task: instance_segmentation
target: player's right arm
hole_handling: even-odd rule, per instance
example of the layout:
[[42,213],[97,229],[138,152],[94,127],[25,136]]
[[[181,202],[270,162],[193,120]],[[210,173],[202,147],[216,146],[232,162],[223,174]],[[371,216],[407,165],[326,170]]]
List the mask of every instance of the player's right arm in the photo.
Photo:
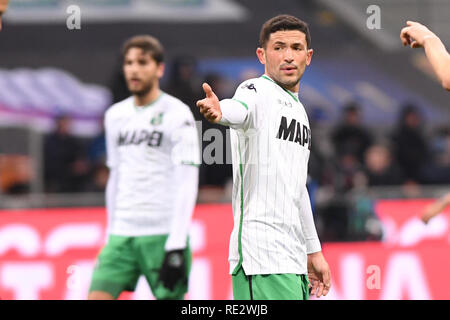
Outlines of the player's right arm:
[[450,193],[444,196],[426,207],[421,217],[421,219],[424,223],[428,223],[430,219],[437,215],[441,212],[449,205],[450,205]]
[[445,89],[450,91],[450,56],[440,38],[425,26],[417,22],[407,21],[407,27],[405,27],[401,30],[400,37],[404,46],[409,45],[413,48],[417,48],[424,47],[426,55],[432,66],[435,73],[438,77],[442,85]]
[[110,112],[106,112],[104,120],[105,135],[106,145],[106,153],[107,159],[106,164],[109,169],[109,175],[105,195],[106,208],[108,213],[108,217],[112,217],[114,211],[116,194],[117,186],[117,177],[118,153],[116,140],[115,135],[115,130]]
[[201,112],[207,120],[213,123],[218,123],[236,129],[248,129],[250,126],[252,116],[256,102],[256,89],[255,93],[251,92],[245,92],[242,87],[238,88],[233,98],[231,99],[224,99],[220,101],[207,83],[203,83],[203,89],[206,95],[205,99],[200,100],[196,103]]

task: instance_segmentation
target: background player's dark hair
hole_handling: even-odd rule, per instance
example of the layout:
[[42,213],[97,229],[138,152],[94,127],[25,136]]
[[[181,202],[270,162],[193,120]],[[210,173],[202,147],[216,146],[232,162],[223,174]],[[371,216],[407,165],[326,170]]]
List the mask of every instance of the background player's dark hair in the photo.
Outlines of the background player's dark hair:
[[155,38],[151,36],[147,35],[137,35],[127,40],[124,44],[122,50],[122,54],[124,58],[130,48],[138,48],[142,49],[145,53],[149,53],[155,61],[159,64],[164,61],[164,49],[160,42]]
[[360,106],[356,101],[351,101],[347,103],[343,106],[344,114],[355,113],[357,113],[361,111],[361,107]]
[[293,16],[289,15],[279,15],[272,18],[265,22],[261,29],[260,35],[259,42],[260,47],[265,48],[270,37],[270,34],[274,33],[278,31],[293,30],[298,30],[304,33],[306,37],[307,49],[311,48],[311,39],[309,31],[309,28],[307,23]]
[[412,102],[407,102],[403,103],[401,107],[398,119],[398,124],[401,126],[405,124],[406,120],[407,117],[411,114],[413,114],[417,116],[421,122],[424,120],[423,114],[417,105]]

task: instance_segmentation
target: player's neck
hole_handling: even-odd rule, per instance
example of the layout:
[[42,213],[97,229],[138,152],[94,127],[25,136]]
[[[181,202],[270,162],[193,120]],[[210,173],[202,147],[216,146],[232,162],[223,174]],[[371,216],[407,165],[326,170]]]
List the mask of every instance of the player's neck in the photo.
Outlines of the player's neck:
[[289,91],[294,94],[298,95],[300,85],[299,81],[296,85],[292,86],[287,86],[283,84],[278,82],[271,77],[266,73],[264,75],[277,84],[282,88],[285,90]]
[[287,86],[279,84],[283,88],[288,91],[289,91],[294,94],[298,95],[299,90],[299,86],[300,86],[298,82],[296,85],[292,86]]
[[150,91],[143,95],[134,95],[134,101],[136,106],[146,106],[152,103],[158,99],[161,94],[161,90],[160,90],[159,86],[155,85]]

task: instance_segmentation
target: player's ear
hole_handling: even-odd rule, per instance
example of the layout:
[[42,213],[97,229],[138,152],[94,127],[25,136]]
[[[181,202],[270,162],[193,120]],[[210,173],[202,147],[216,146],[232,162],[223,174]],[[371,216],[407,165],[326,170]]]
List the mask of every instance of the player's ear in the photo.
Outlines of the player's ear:
[[157,69],[157,74],[158,78],[162,78],[164,74],[165,68],[165,64],[162,62],[158,64]]
[[309,66],[311,62],[314,50],[313,52],[313,49],[308,49],[307,52],[307,56],[306,65]]
[[266,63],[265,50],[263,48],[259,47],[258,47],[256,51],[256,54],[261,64],[265,65]]

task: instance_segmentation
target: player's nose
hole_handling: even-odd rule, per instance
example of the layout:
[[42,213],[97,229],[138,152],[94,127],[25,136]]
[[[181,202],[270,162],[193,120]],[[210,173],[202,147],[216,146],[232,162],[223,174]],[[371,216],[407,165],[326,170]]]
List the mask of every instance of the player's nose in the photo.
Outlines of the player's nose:
[[284,59],[285,61],[290,63],[290,62],[294,61],[293,53],[292,50],[289,49],[285,51]]

